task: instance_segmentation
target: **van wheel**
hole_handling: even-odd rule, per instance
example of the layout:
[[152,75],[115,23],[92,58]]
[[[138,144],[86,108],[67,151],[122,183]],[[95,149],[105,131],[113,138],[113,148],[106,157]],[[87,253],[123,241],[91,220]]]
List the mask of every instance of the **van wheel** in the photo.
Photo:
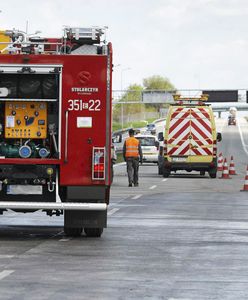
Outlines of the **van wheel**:
[[164,178],[168,178],[170,175],[170,170],[168,169],[164,169],[163,172],[163,176]]
[[211,170],[210,169],[209,174],[210,178],[216,178],[217,176],[217,169],[216,168]]
[[200,175],[203,176],[205,175],[205,171],[200,171]]
[[80,236],[82,232],[82,228],[78,228],[64,227],[64,233],[68,236],[76,237]]
[[101,236],[103,232],[103,228],[84,228],[85,233],[87,237],[101,237]]

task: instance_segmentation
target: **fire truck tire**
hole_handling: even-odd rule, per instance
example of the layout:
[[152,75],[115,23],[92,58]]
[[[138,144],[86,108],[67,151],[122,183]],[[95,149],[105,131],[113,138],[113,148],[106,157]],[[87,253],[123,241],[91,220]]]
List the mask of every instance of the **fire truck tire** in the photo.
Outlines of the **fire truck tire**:
[[64,233],[68,236],[76,237],[81,236],[82,230],[82,228],[78,228],[64,227]]
[[101,237],[101,236],[103,232],[103,228],[84,228],[85,233],[87,237]]
[[111,185],[113,183],[114,173],[113,163],[112,165],[111,163],[111,170],[110,175]]
[[162,168],[158,166],[158,175],[162,175],[163,173],[163,169]]
[[165,168],[163,170],[163,176],[164,178],[168,178],[170,175],[170,170]]

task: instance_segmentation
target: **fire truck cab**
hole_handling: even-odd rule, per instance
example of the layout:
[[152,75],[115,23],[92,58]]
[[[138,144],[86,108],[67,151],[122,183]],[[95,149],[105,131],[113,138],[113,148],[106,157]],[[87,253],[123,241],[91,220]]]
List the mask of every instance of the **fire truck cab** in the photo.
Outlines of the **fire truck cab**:
[[2,31],[1,35],[6,37],[1,43],[0,62],[0,215],[8,209],[23,213],[41,210],[50,216],[64,214],[64,233],[71,236],[80,236],[83,230],[87,236],[100,237],[107,224],[107,208],[109,201],[111,178],[111,110],[112,66],[112,44],[105,41],[105,28],[96,27],[88,28],[76,28],[66,27],[62,38],[51,38],[31,37],[21,31],[11,30]]

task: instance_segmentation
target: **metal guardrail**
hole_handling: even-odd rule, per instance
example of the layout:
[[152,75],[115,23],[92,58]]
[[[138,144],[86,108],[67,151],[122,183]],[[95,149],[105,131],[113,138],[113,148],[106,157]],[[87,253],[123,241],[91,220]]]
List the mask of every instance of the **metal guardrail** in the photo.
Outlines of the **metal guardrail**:
[[129,131],[129,130],[133,128],[130,127],[128,128],[126,128],[115,131],[112,133],[112,137],[114,137],[120,134],[122,134]]

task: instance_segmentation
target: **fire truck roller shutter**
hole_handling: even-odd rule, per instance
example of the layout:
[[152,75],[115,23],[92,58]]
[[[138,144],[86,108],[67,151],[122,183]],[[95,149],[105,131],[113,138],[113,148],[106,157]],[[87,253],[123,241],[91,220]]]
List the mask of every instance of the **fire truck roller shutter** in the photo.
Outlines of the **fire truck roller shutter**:
[[25,74],[19,73],[21,74],[1,74],[0,83],[0,88],[7,88],[9,92],[8,93],[7,98],[13,98],[20,99],[24,98],[31,99],[44,99],[48,98],[53,99],[57,98],[58,92],[58,74],[37,74],[33,73],[29,74]]
[[73,202],[78,201],[86,200],[87,202],[91,200],[102,202],[105,202],[105,195],[107,187],[105,186],[67,186],[66,189],[66,193],[61,198],[66,200],[64,201],[69,201],[73,200]]

